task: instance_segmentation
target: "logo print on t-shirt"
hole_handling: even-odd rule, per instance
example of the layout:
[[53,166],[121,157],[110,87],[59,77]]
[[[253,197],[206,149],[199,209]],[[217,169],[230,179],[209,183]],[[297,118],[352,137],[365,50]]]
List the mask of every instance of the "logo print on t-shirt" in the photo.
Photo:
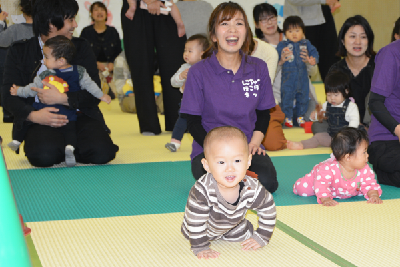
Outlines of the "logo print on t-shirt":
[[252,95],[256,98],[258,94],[259,86],[258,81],[259,83],[260,79],[255,80],[251,79],[247,79],[243,81],[242,80],[243,89],[245,97],[248,98]]

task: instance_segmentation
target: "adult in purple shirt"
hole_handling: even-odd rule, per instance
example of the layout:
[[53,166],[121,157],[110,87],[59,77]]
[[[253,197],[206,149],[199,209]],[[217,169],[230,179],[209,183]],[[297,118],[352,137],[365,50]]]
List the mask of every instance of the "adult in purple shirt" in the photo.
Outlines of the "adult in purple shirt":
[[209,20],[208,31],[209,38],[212,42],[211,48],[204,53],[204,59],[192,66],[188,74],[182,101],[181,111],[188,120],[188,129],[194,139],[192,147],[192,173],[196,180],[206,173],[202,166],[201,161],[204,157],[203,148],[203,142],[207,132],[216,127],[229,125],[237,127],[245,133],[248,139],[250,152],[253,156],[250,170],[256,173],[261,184],[272,193],[277,189],[278,185],[276,171],[271,160],[265,151],[261,144],[268,127],[270,117],[269,112],[275,105],[267,64],[260,59],[248,56],[252,36],[245,12],[240,5],[231,2],[222,3],[215,8]]
[[372,115],[371,125],[369,129],[370,145],[368,149],[369,157],[369,161],[372,165],[380,184],[390,185],[400,187],[400,93],[400,41],[395,41],[379,51],[375,59],[376,66],[372,81],[370,99],[369,104]]

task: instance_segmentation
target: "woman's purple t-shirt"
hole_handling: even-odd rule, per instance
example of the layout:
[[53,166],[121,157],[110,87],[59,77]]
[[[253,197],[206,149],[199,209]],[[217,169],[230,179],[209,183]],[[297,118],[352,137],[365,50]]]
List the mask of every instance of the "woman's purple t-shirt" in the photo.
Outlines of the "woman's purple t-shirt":
[[[197,63],[190,68],[185,86],[180,112],[193,115],[200,115],[202,119],[202,125],[207,132],[216,127],[223,126],[234,126],[242,130],[246,134],[249,143],[255,127],[255,123],[257,119],[256,110],[264,110],[269,109],[275,106],[275,101],[273,95],[267,64],[262,60],[250,56],[246,56],[240,51],[242,58],[241,64],[236,74],[220,65],[215,52],[208,58]],[[191,159],[203,152],[203,149],[197,142],[193,141]]]
[[[400,41],[396,41],[381,49],[376,56],[375,61],[375,69],[371,85],[371,91],[382,96],[386,97],[384,104],[389,112],[397,122],[400,122]],[[398,137],[394,135],[386,128],[372,115],[371,118],[371,124],[368,132],[369,134],[370,142],[379,141],[398,140]]]

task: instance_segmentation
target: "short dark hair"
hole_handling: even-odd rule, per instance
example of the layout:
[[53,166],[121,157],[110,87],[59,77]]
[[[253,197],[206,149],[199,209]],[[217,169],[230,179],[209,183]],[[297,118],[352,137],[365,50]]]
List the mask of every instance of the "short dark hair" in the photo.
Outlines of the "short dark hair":
[[32,4],[31,0],[20,0],[18,5],[20,9],[23,13],[24,14],[28,16],[32,16]]
[[71,40],[70,40],[66,37],[62,35],[58,35],[56,36],[51,38],[47,40],[44,44],[45,47],[49,47],[52,51],[51,55],[55,57],[55,59],[64,58],[66,59],[67,63],[70,63],[72,60],[76,50],[74,45]]
[[93,17],[92,16],[93,10],[95,6],[97,6],[104,9],[106,14],[106,20],[104,21],[107,21],[107,12],[108,12],[107,8],[103,2],[97,1],[93,3],[92,2],[92,6],[91,4],[89,11],[90,9],[90,13],[92,21],[94,21]]
[[400,18],[398,18],[395,23],[395,25],[393,29],[392,34],[391,42],[392,42],[396,41],[395,37],[395,33],[396,34],[400,35]]
[[204,51],[208,49],[210,45],[210,43],[206,36],[202,34],[195,34],[188,38],[186,42],[197,41],[202,47],[202,51]]
[[291,28],[295,28],[300,27],[305,35],[305,25],[302,19],[298,16],[290,16],[286,18],[283,24],[283,32],[285,33]]
[[[256,5],[253,9],[253,18],[256,24],[258,24],[260,20],[261,17],[268,16],[272,16],[270,15],[277,17],[278,15],[277,11],[275,7],[267,3],[263,3]],[[264,35],[261,29],[256,28],[255,31],[256,37],[260,39],[264,39]],[[282,32],[279,27],[278,25],[278,32]]]
[[352,17],[351,17],[346,20],[343,25],[339,32],[338,37],[339,44],[338,51],[336,54],[339,57],[346,57],[347,55],[347,51],[344,45],[344,41],[345,35],[350,28],[357,25],[362,26],[366,34],[368,40],[368,44],[367,49],[365,53],[367,57],[368,57],[372,56],[376,54],[373,49],[374,38],[374,34],[370,25],[366,19],[362,16],[361,15],[357,15]]
[[207,157],[208,152],[210,148],[210,144],[215,140],[218,141],[222,140],[226,140],[230,138],[237,138],[242,139],[248,151],[248,141],[246,136],[243,131],[236,127],[232,126],[221,126],[219,127],[214,128],[208,132],[204,140],[203,147],[205,156]]
[[43,35],[48,36],[50,29],[50,24],[54,25],[58,30],[64,27],[64,20],[67,19],[74,18],[78,12],[79,8],[78,3],[74,0],[36,0],[33,4],[32,14],[33,24],[33,29],[35,36]]
[[365,130],[361,130],[351,127],[345,127],[338,132],[333,138],[331,144],[331,148],[334,156],[339,162],[347,154],[351,155],[355,153],[360,144],[364,141],[368,143],[369,142],[368,135]]
[[325,87],[325,93],[342,93],[342,94],[345,99],[349,98],[350,94],[350,82],[351,80],[349,76],[345,73],[339,70],[334,70],[329,72],[324,81]]

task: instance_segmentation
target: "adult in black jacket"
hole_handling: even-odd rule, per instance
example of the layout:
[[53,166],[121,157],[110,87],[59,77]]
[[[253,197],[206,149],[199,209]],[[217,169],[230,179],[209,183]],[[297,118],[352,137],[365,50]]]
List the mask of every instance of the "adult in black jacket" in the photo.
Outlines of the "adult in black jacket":
[[[34,98],[22,98],[10,95],[9,89],[13,84],[24,86],[32,82],[36,75],[47,68],[41,63],[43,58],[41,47],[46,40],[57,35],[63,35],[71,39],[76,47],[76,53],[71,64],[84,66],[91,78],[100,86],[96,63],[96,59],[88,42],[84,39],[72,37],[73,30],[77,27],[75,17],[79,8],[76,0],[37,0],[33,7],[33,26],[35,37],[30,39],[14,43],[10,48],[6,59],[3,85],[2,90],[5,106],[14,116],[14,130],[20,129],[24,122],[32,123],[26,136],[24,148],[25,154],[32,165],[39,167],[47,167],[65,161],[65,146],[63,136],[54,128],[62,126],[68,123],[66,116],[54,113],[56,109],[51,107],[35,110],[32,106]],[[109,130],[98,107],[99,100],[86,91],[60,93],[53,85],[47,90],[37,89],[40,101],[47,104],[62,104],[74,109],[79,109],[77,123],[77,133],[78,141],[75,152],[76,161],[83,163],[105,164],[115,158],[118,146],[114,145],[109,135]]]

